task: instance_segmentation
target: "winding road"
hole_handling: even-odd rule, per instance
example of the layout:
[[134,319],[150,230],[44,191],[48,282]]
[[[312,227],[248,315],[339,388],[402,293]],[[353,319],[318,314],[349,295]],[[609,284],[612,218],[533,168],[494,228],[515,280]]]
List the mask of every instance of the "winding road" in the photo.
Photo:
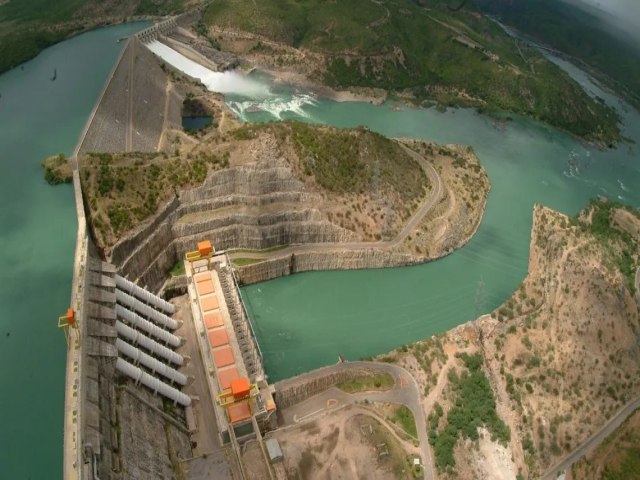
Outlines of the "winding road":
[[567,469],[582,457],[590,450],[598,446],[612,433],[632,414],[640,407],[640,398],[637,399],[627,404],[605,423],[603,427],[589,438],[577,448],[545,473],[540,480],[555,480],[559,473]]
[[400,143],[401,147],[421,166],[433,185],[433,191],[429,197],[425,199],[420,207],[395,238],[391,240],[374,242],[335,242],[300,244],[295,244],[275,251],[255,252],[235,252],[231,250],[227,252],[231,258],[265,259],[288,256],[295,253],[330,251],[338,250],[343,251],[355,251],[374,248],[383,249],[393,248],[399,246],[424,218],[427,214],[440,199],[443,189],[441,178],[433,166],[424,157],[413,150]]
[[428,439],[425,414],[421,404],[421,391],[414,377],[405,369],[395,364],[361,361],[354,361],[326,367],[295,377],[297,381],[304,381],[305,377],[310,380],[319,375],[327,375],[332,369],[349,367],[364,368],[368,370],[392,375],[394,379],[394,385],[390,390],[382,391],[373,391],[350,394],[333,387],[285,410],[283,416],[286,424],[294,424],[308,419],[342,405],[354,404],[364,400],[387,403],[404,404],[412,411],[415,421],[424,469],[424,480],[430,480],[434,479]]

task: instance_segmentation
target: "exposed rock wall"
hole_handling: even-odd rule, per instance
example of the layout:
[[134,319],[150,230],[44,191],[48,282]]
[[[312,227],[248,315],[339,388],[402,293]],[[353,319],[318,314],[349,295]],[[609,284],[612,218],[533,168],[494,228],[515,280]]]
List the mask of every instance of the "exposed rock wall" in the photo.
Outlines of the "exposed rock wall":
[[[285,244],[295,244],[355,241],[353,233],[329,222],[321,212],[311,207],[303,208],[299,206],[302,201],[312,203],[315,194],[305,190],[304,184],[297,179],[282,160],[265,159],[255,163],[211,173],[202,186],[185,191],[165,204],[153,218],[141,225],[114,246],[107,254],[109,261],[119,266],[120,270],[131,280],[136,281],[152,290],[158,290],[166,279],[167,272],[185,252],[194,249],[196,242],[205,238],[211,240],[218,250],[236,247],[259,249]],[[270,211],[268,207],[276,204],[277,208]]]

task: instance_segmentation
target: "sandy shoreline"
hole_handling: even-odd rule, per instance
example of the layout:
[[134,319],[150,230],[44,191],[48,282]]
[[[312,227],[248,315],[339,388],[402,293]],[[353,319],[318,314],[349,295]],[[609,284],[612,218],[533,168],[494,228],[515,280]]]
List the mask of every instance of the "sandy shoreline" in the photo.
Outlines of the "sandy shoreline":
[[339,102],[366,102],[375,105],[380,105],[386,101],[389,93],[382,89],[366,88],[359,89],[359,91],[351,90],[335,90],[330,87],[318,83],[311,80],[302,74],[291,71],[272,70],[263,66],[255,66],[255,70],[270,75],[273,79],[275,84],[285,84],[297,87],[301,87],[318,96]]

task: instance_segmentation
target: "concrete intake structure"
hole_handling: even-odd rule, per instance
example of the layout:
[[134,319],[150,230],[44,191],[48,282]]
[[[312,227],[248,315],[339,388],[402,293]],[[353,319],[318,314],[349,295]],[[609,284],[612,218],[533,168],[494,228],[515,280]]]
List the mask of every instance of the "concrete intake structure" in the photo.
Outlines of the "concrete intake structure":
[[121,358],[117,358],[116,363],[116,369],[120,372],[128,376],[137,383],[141,383],[152,390],[154,392],[162,395],[178,404],[186,407],[191,404],[191,398],[187,395],[161,381],[161,380],[145,372],[139,368]]
[[175,306],[163,299],[140,287],[134,283],[121,276],[116,274],[115,279],[116,287],[121,290],[161,310],[170,315],[175,313]]
[[168,345],[173,347],[177,347],[183,344],[184,340],[138,315],[135,313],[117,304],[116,309],[116,313],[118,317],[126,321],[132,325],[143,330],[150,335],[163,341]]
[[115,343],[118,352],[123,354],[132,359],[136,365],[139,363],[150,369],[153,373],[157,373],[182,386],[186,385],[188,381],[188,377],[158,360],[143,352],[137,348],[118,338]]
[[178,366],[182,366],[184,363],[184,357],[147,336],[130,327],[119,321],[116,321],[115,326],[118,335],[131,341],[135,345],[139,345],[170,362]]
[[164,327],[174,330],[181,326],[182,322],[174,319],[162,313],[143,303],[135,297],[133,297],[119,289],[116,289],[116,298],[117,302],[130,308],[154,321],[156,323]]

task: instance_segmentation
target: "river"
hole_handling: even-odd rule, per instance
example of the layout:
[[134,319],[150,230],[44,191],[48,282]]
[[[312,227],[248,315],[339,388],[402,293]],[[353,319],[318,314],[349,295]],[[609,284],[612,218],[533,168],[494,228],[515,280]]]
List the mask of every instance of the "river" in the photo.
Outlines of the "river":
[[[386,135],[472,145],[489,174],[492,186],[484,218],[478,232],[468,245],[440,261],[414,267],[378,270],[304,273],[246,287],[243,291],[263,354],[267,373],[273,382],[338,360],[338,354],[352,360],[382,353],[406,343],[426,338],[461,324],[497,307],[519,286],[527,271],[533,204],[539,203],[569,214],[576,214],[591,198],[599,194],[640,207],[640,155],[636,144],[624,144],[615,150],[600,151],[564,133],[522,118],[500,123],[472,111],[461,109],[440,113],[433,109],[408,108],[391,103],[380,106],[363,103],[340,103],[309,97],[307,93],[275,88],[277,95],[266,98],[228,97],[228,104],[246,121],[269,121],[289,118],[344,127],[363,125]],[[611,94],[601,89],[585,73],[563,60],[549,57],[578,81],[590,95],[602,98],[619,111],[623,121],[623,135],[640,143],[640,114]]]
[[[576,213],[593,195],[602,194],[639,206],[640,158],[635,145],[601,153],[567,135],[521,118],[501,125],[470,110],[452,110],[445,113],[390,104],[375,106],[365,103],[336,103],[283,87],[255,88],[267,82],[261,76],[241,84],[244,92],[229,92],[228,103],[244,120],[261,121],[288,118],[340,126],[364,125],[383,134],[473,145],[491,178],[492,188],[485,216],[479,231],[468,245],[445,259],[417,267],[379,270],[305,273],[243,288],[272,381],[336,361],[339,352],[350,360],[379,353],[448,329],[498,305],[516,288],[526,274],[532,207],[535,201],[568,213]],[[40,163],[47,154],[71,151],[121,46],[115,40],[143,27],[138,23],[97,30],[51,47],[23,66],[0,76],[0,258],[4,267],[0,272],[0,349],[2,392],[0,399],[0,469],[2,478],[54,479],[61,470],[62,423],[65,355],[64,338],[54,324],[68,306],[76,225],[71,186],[51,188],[43,181]],[[626,136],[640,141],[640,115],[600,90],[576,69],[573,73],[590,90],[618,106],[624,114]],[[205,76],[210,85],[228,85],[228,77]],[[56,82],[49,80],[57,68]]]

